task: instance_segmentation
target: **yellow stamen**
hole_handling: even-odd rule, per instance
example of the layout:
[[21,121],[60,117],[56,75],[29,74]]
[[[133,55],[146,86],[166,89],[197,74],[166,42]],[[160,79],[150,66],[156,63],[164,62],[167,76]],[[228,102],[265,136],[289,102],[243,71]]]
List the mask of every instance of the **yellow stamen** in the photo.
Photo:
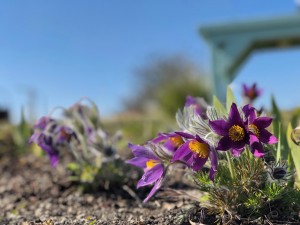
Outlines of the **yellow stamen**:
[[251,123],[248,127],[250,131],[256,135],[258,138],[260,133],[260,132],[256,125],[252,124]]
[[151,159],[147,161],[146,164],[147,169],[151,169],[152,168],[160,162],[158,162],[155,160]]
[[189,148],[192,152],[197,153],[200,158],[207,158],[209,154],[210,151],[209,146],[209,145],[205,143],[201,143],[195,140],[193,140],[189,142]]
[[229,136],[231,140],[236,141],[234,142],[241,141],[245,136],[245,132],[243,128],[237,125],[233,125],[229,130]]
[[177,147],[178,147],[184,143],[183,139],[179,136],[173,136],[175,137],[171,137],[170,139],[173,144]]

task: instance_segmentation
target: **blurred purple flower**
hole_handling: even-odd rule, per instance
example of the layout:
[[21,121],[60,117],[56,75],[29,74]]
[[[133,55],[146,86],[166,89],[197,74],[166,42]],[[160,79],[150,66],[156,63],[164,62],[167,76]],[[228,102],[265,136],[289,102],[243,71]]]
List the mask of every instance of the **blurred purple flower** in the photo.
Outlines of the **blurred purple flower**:
[[57,166],[59,159],[59,152],[58,150],[53,143],[53,140],[51,136],[41,135],[39,140],[37,144],[46,152],[50,160],[52,166],[55,167]]
[[55,138],[55,144],[69,144],[73,136],[74,139],[75,138],[79,143],[79,141],[75,132],[69,127],[63,125],[59,125],[54,132]]
[[144,169],[144,174],[140,180],[138,181],[137,188],[139,188],[143,186],[149,185],[154,183],[154,185],[147,197],[145,198],[144,202],[147,202],[156,192],[160,187],[162,183],[164,176],[166,172],[166,169],[162,162],[154,153],[150,146],[145,146],[135,145],[129,144],[129,149],[130,147],[135,157],[125,162]]
[[255,108],[251,106],[248,104],[243,107],[243,111],[246,117],[247,126],[247,132],[249,133],[250,139],[250,148],[255,157],[263,157],[264,155],[264,151],[262,143],[269,144],[273,144],[277,143],[277,138],[264,128],[267,128],[272,122],[272,118],[268,117],[257,117],[256,114]]
[[183,162],[190,167],[195,171],[197,171],[201,170],[208,159],[209,157],[211,161],[211,167],[209,176],[211,180],[214,180],[214,177],[217,170],[218,161],[217,156],[216,150],[212,148],[203,140],[197,135],[195,136],[182,132],[178,132],[178,134],[182,135],[187,141],[182,145],[178,149],[175,153],[173,157],[172,161],[181,161]]
[[257,89],[257,86],[255,82],[252,86],[248,86],[245,84],[243,84],[243,96],[248,99],[248,101],[251,103],[252,102],[258,97],[262,94],[262,90],[261,89]]
[[196,98],[191,96],[187,96],[186,98],[185,107],[191,107],[191,106],[195,108],[195,111],[194,111],[196,115],[200,115],[202,118],[207,119],[206,110],[208,105],[207,104],[203,98]]
[[36,143],[42,150],[46,152],[50,160],[52,166],[55,167],[57,166],[59,159],[59,155],[58,144],[62,144],[71,142],[70,141],[72,136],[76,137],[75,133],[73,132],[71,128],[64,126],[58,125],[56,121],[49,117],[44,117],[46,116],[42,117],[35,123],[34,128],[34,132],[31,137],[29,141],[29,143]]
[[235,103],[233,103],[230,110],[228,119],[227,121],[223,119],[211,121],[209,121],[209,124],[211,128],[214,132],[222,137],[219,141],[216,149],[225,151],[230,149],[233,155],[238,156],[239,156],[242,151],[244,150],[244,146],[249,143],[249,134],[248,134],[244,123],[239,112],[237,107]]
[[46,128],[50,122],[54,122],[54,120],[52,118],[45,116],[41,117],[34,125],[34,132],[32,136],[30,138],[29,143],[36,142],[37,144],[40,134],[41,136],[42,132],[46,130]]

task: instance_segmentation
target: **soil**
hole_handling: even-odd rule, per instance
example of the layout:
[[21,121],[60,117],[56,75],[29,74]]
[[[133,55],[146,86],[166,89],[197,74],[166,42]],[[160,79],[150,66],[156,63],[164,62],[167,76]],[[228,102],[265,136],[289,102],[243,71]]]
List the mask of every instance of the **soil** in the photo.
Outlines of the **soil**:
[[[155,198],[146,204],[142,204],[141,198],[146,196],[145,190],[139,195],[134,196],[135,188],[127,186],[120,187],[118,191],[111,192],[103,190],[95,193],[83,193],[79,191],[77,187],[71,184],[68,180],[68,174],[61,163],[55,170],[50,166],[47,157],[37,158],[34,156],[30,155],[16,158],[12,157],[1,157],[0,162],[0,224],[41,224],[45,225],[58,224],[87,224],[91,225],[102,224],[135,224],[139,225],[148,224],[190,224],[187,219],[184,210],[191,207],[191,201],[182,199],[164,199],[162,202]],[[113,190],[118,190],[115,186]]]

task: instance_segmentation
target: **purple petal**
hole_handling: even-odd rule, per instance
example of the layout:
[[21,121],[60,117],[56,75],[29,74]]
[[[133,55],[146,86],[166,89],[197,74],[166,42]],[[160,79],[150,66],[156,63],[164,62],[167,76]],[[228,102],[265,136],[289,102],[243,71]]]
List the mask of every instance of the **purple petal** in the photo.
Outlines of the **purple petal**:
[[208,142],[204,141],[202,138],[201,139],[199,135],[196,135],[195,139],[199,142],[202,143],[206,143]]
[[223,137],[219,140],[218,145],[216,149],[219,150],[225,151],[230,149],[232,146],[232,140],[228,137],[230,136],[225,136]]
[[135,157],[143,157],[151,159],[158,159],[151,150],[143,146],[137,145],[133,145],[129,143],[128,146],[132,151]]
[[194,137],[194,135],[189,134],[185,132],[174,132],[177,134],[185,138],[189,139],[193,139]]
[[243,91],[245,96],[245,93],[247,93],[249,89],[248,88],[246,85],[246,84],[241,85],[243,86]]
[[183,159],[186,156],[190,153],[191,153],[190,149],[189,148],[189,142],[184,143],[181,147],[180,147],[177,149],[173,156],[172,160],[173,162],[179,160]]
[[229,114],[228,120],[229,124],[241,124],[242,122],[242,120],[236,104],[234,103],[232,103]]
[[243,140],[234,142],[233,140],[232,143],[231,147],[237,149],[239,149],[244,148],[245,144],[246,144],[245,139]]
[[249,104],[246,105],[242,108],[244,109],[242,109],[245,116],[247,118],[249,123],[253,123],[254,119],[255,121],[256,115],[255,108],[253,107]]
[[259,140],[262,142],[266,144],[274,144],[278,142],[277,138],[275,136],[265,129],[262,129],[261,131],[260,129]]
[[216,172],[217,172],[218,162],[218,158],[217,153],[215,149],[211,149],[210,156],[211,163],[211,167],[209,175],[209,177],[213,182]]
[[158,180],[158,179],[162,177],[164,168],[162,164],[157,164],[159,165],[156,165],[152,168],[146,171],[142,177],[139,181],[137,185],[137,188],[151,184]]
[[193,96],[188,96],[186,97],[185,106],[187,107],[192,105],[196,105],[197,103],[197,102],[196,98],[192,97]]
[[180,160],[183,162],[189,167],[191,167],[192,163],[193,165],[194,157],[192,152],[191,152],[183,158]]
[[213,131],[219,135],[224,136],[226,136],[228,133],[229,127],[228,123],[224,120],[215,120],[213,121],[209,121],[209,125]]
[[45,116],[41,117],[34,125],[34,129],[38,129],[43,131],[45,129],[49,122],[53,121],[54,120],[49,117]]
[[156,192],[161,186],[163,182],[163,176],[155,182],[155,184],[151,190],[148,195],[144,200],[143,202],[146,203]]
[[255,157],[262,158],[264,155],[264,150],[262,145],[256,135],[250,135],[250,147],[251,151]]
[[126,161],[126,163],[139,167],[144,168],[146,168],[146,162],[149,161],[149,158],[141,157],[136,157],[132,159]]
[[240,155],[244,150],[244,148],[233,148],[232,147],[231,152],[234,157],[240,157]]
[[49,155],[50,160],[52,167],[56,167],[58,163],[59,159],[59,156],[55,154],[51,155]]
[[191,167],[194,171],[198,171],[202,169],[204,165],[208,158],[202,158],[197,155],[194,156],[194,161],[192,167]]
[[270,126],[270,125],[272,122],[272,118],[268,117],[258,117],[260,118],[256,118],[253,122],[253,124],[257,126],[259,130],[262,129],[266,128],[266,127]]
[[168,138],[170,137],[164,134],[160,133],[159,133],[157,137],[151,140],[150,142],[157,143],[158,143],[167,139]]
[[172,152],[176,152],[175,151],[177,148],[176,144],[175,146],[173,142],[174,141],[168,140],[168,142],[167,140],[163,146],[168,150]]
[[200,115],[203,114],[204,109],[205,109],[201,104],[201,103],[197,101],[197,99],[191,96],[187,96],[186,98],[185,107],[194,107],[195,111],[194,111],[196,115]]
[[34,143],[38,143],[39,140],[42,134],[41,132],[37,132],[35,133],[30,137],[29,142],[30,144],[34,142]]

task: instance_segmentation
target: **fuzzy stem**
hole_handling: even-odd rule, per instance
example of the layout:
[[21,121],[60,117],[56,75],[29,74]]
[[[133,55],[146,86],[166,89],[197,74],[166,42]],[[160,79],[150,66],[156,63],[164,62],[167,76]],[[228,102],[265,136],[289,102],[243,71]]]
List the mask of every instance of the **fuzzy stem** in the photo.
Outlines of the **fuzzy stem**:
[[230,172],[230,173],[232,180],[235,180],[235,175],[233,163],[232,157],[230,155],[228,151],[227,150],[226,155],[227,159]]

